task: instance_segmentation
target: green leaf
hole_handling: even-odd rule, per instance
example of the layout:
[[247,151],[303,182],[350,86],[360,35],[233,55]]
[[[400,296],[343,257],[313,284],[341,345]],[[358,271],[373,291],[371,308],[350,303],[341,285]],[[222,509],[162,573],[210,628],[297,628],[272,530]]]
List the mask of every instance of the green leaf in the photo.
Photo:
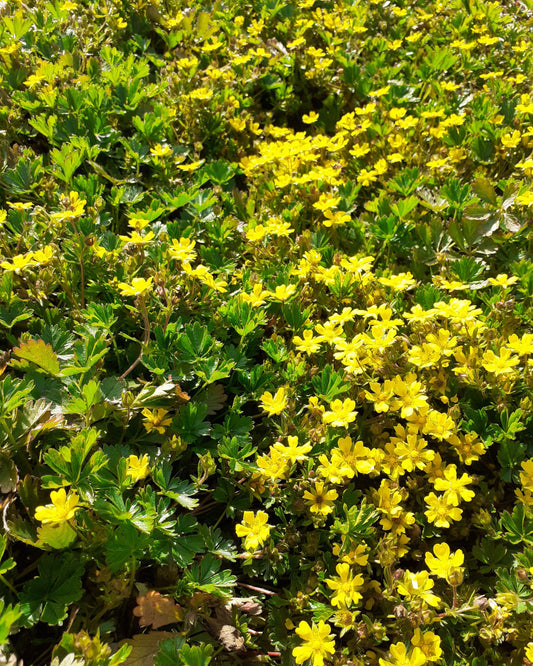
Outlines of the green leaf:
[[141,533],[131,524],[123,524],[116,528],[106,542],[105,553],[106,562],[112,572],[116,572],[120,570],[133,559],[141,559],[150,542],[150,538],[148,535]]
[[214,341],[207,329],[197,322],[186,325],[184,332],[179,337],[176,343],[176,346],[180,355],[180,360],[186,363],[191,363],[200,358],[206,357],[214,346]]
[[316,394],[319,398],[329,403],[337,396],[349,390],[351,386],[345,382],[344,373],[335,371],[332,366],[326,365],[320,374],[315,375],[312,379],[312,384]]
[[174,500],[187,509],[194,509],[198,504],[198,499],[193,497],[197,492],[197,488],[186,480],[175,478],[171,479],[172,469],[172,465],[165,461],[162,465],[153,471],[152,476],[153,480],[161,490],[161,494]]
[[208,666],[213,655],[214,649],[212,645],[208,644],[203,644],[194,646],[184,645],[179,653],[180,664],[184,666]]
[[392,204],[391,207],[392,212],[399,218],[403,220],[415,209],[418,204],[418,198],[414,196],[410,197]]
[[210,433],[210,424],[204,420],[207,414],[207,405],[191,403],[187,403],[181,406],[178,415],[172,420],[172,428],[175,433],[180,435],[185,442],[193,443],[198,439]]
[[359,505],[355,504],[343,504],[344,518],[336,518],[331,529],[332,534],[340,534],[345,540],[347,548],[350,542],[356,542],[370,537],[373,531],[372,525],[378,520],[379,514],[373,505],[368,505],[364,499]]
[[498,198],[495,189],[489,181],[485,179],[479,178],[472,185],[472,189],[475,194],[483,201],[495,207],[498,205]]
[[9,375],[0,382],[0,393],[1,415],[6,416],[12,411],[25,404],[27,398],[34,389],[34,382],[28,379],[20,380]]
[[231,179],[235,174],[235,170],[231,165],[231,164],[223,160],[218,160],[208,164],[202,169],[202,173],[206,175],[212,182],[222,185]]
[[0,598],[0,646],[6,643],[12,626],[21,616],[22,613],[19,605],[12,606],[10,605],[5,605],[4,600]]
[[13,361],[13,366],[23,368],[28,367],[28,362],[35,364],[46,373],[56,376],[61,372],[57,355],[53,350],[51,345],[47,344],[42,340],[37,340],[31,339],[28,341],[13,349],[13,354],[18,357],[21,361]]
[[6,328],[10,329],[18,323],[32,317],[32,312],[27,310],[25,304],[20,301],[14,301],[8,306],[4,305],[0,306],[0,324]]
[[515,544],[522,542],[533,546],[533,516],[528,512],[523,504],[519,503],[514,509],[512,514],[504,512],[501,519],[501,525],[506,531],[505,537],[510,543]]
[[[6,454],[0,451],[0,494],[5,494],[13,492],[16,488],[18,478],[18,474],[16,466],[13,460]],[[1,543],[1,539],[2,535],[0,535],[0,545]],[[2,552],[0,547],[0,558]]]
[[205,549],[203,537],[198,532],[198,524],[194,517],[190,514],[186,514],[178,517],[175,529],[177,537],[173,540],[172,549],[172,554],[179,566],[184,567],[188,567],[192,562],[197,554],[204,552]]
[[49,555],[43,555],[39,561],[39,575],[25,584],[20,595],[21,609],[25,626],[31,626],[40,620],[50,625],[58,625],[66,618],[68,606],[72,603],[81,599],[83,593],[81,579],[84,568],[78,555],[69,553],[61,556]]
[[185,645],[185,639],[181,636],[175,636],[159,643],[159,651],[154,659],[154,666],[176,666],[181,663],[180,659],[180,655]]
[[200,562],[195,564],[189,569],[185,571],[185,578],[192,590],[199,590],[207,593],[225,597],[231,594],[231,591],[235,585],[237,579],[227,570],[219,571],[223,562],[208,552]]
[[244,469],[250,471],[253,469],[253,465],[244,461],[251,456],[257,451],[257,447],[254,447],[250,441],[245,442],[242,446],[240,441],[235,437],[224,437],[222,441],[218,446],[218,451],[220,458],[228,460],[231,472],[239,472]]

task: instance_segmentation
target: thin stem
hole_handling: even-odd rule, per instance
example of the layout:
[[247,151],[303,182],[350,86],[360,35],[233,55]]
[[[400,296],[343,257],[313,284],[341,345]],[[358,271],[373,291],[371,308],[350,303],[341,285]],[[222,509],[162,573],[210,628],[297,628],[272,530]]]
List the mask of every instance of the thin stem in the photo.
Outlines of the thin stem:
[[142,295],[139,298],[139,306],[143,317],[144,327],[144,333],[143,340],[140,351],[138,356],[135,360],[123,374],[118,378],[123,379],[131,373],[140,362],[142,357],[143,352],[143,348],[147,345],[150,339],[150,324],[146,307],[146,304]]
[[15,587],[3,576],[5,575],[0,574],[0,581],[14,594],[18,596]]
[[278,593],[262,588],[247,584],[241,583],[236,583],[241,587],[243,587],[252,591],[263,594],[274,596],[278,596]]

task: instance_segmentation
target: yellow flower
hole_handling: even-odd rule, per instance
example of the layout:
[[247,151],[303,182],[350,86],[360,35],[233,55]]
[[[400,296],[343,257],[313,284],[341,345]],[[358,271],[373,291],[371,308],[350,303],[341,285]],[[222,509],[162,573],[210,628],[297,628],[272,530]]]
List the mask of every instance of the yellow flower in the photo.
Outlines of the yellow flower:
[[461,500],[468,502],[472,500],[475,495],[474,491],[467,489],[466,485],[472,483],[472,479],[469,475],[465,473],[459,478],[457,476],[457,466],[452,464],[446,467],[443,478],[439,478],[435,479],[434,486],[437,491],[444,491],[444,496],[445,500],[454,506],[458,506]]
[[496,278],[489,278],[488,281],[491,285],[495,286],[508,287],[516,283],[519,279],[515,276],[510,277],[506,274],[498,274]]
[[171,156],[173,152],[171,147],[165,144],[158,143],[154,147],[150,149],[150,153],[155,157],[160,158]]
[[128,464],[126,472],[127,476],[131,478],[135,482],[144,479],[149,473],[149,458],[147,454],[145,454],[140,458],[135,455],[130,455],[127,459]]
[[533,334],[526,333],[520,338],[515,334],[510,335],[507,343],[507,347],[519,355],[529,355],[533,353]]
[[241,524],[236,525],[236,534],[240,537],[245,537],[245,541],[244,546],[247,551],[253,551],[264,544],[270,534],[271,526],[267,524],[268,518],[268,514],[260,510],[254,515],[253,511],[245,511],[243,515],[243,520]]
[[11,261],[7,260],[0,263],[0,267],[9,272],[13,272],[18,274],[26,268],[34,265],[33,257],[33,253],[31,252],[24,255],[19,254],[12,257]]
[[439,661],[442,654],[442,650],[440,646],[441,642],[440,637],[433,632],[429,631],[422,633],[421,629],[417,627],[411,640],[411,644],[422,651],[425,657],[429,661]]
[[149,243],[156,237],[153,231],[149,231],[143,236],[133,229],[130,236],[120,235],[119,238],[126,243],[131,243],[135,245],[144,245]]
[[432,574],[444,579],[448,579],[451,573],[461,571],[460,567],[464,562],[464,553],[459,549],[452,554],[448,543],[440,543],[433,546],[433,553],[426,551],[425,558],[426,563]]
[[326,227],[334,227],[343,225],[351,220],[351,216],[347,213],[339,210],[338,211],[324,210],[324,217],[327,218],[321,222]]
[[424,654],[420,648],[416,647],[408,653],[406,645],[401,642],[390,645],[391,660],[380,658],[379,661],[379,666],[423,666],[427,661]]
[[183,237],[178,240],[174,238],[172,241],[172,245],[168,250],[169,255],[174,259],[177,259],[183,262],[190,262],[195,260],[197,255],[194,249],[196,242],[189,238]]
[[266,300],[264,300],[270,296],[270,291],[263,289],[263,284],[260,282],[254,285],[251,293],[241,292],[240,297],[241,295],[242,300],[248,303],[253,307],[258,307],[265,304]]
[[515,130],[511,133],[507,133],[501,137],[501,141],[503,146],[509,148],[513,148],[517,146],[520,142],[521,138],[521,133],[519,130]]
[[324,580],[330,589],[335,590],[335,593],[331,600],[331,605],[335,607],[350,607],[352,603],[356,603],[363,597],[359,592],[364,583],[364,577],[360,574],[353,576],[348,563],[339,563],[336,567],[337,576]]
[[53,504],[46,505],[37,507],[35,511],[35,518],[44,524],[53,523],[61,523],[71,520],[74,516],[79,507],[79,497],[75,492],[71,493],[67,496],[65,489],[62,488],[57,491],[51,491],[50,497]]
[[311,124],[315,123],[318,119],[319,118],[319,114],[314,111],[312,111],[308,114],[304,114],[302,117],[302,121],[306,124]]
[[416,280],[413,279],[413,275],[409,272],[405,273],[400,273],[396,275],[393,275],[388,278],[384,277],[379,278],[379,282],[384,285],[398,291],[404,291],[409,289],[416,285]]
[[287,405],[287,398],[285,394],[285,388],[281,387],[274,395],[267,391],[261,395],[260,399],[262,404],[262,408],[267,412],[269,416],[282,413]]
[[152,281],[151,277],[147,279],[141,278],[133,278],[131,284],[124,283],[122,282],[118,284],[118,288],[123,296],[139,296],[145,293],[151,289]]
[[284,302],[290,299],[296,292],[296,287],[291,284],[287,285],[283,284],[276,287],[274,291],[271,295],[272,299],[277,301]]
[[296,629],[296,634],[305,642],[301,645],[294,648],[292,652],[297,664],[301,664],[309,659],[311,660],[313,666],[323,666],[325,657],[335,652],[335,646],[334,637],[330,630],[330,626],[323,621],[319,621],[318,626],[313,623],[311,627],[306,621],[301,621]]
[[17,212],[22,212],[29,209],[33,207],[33,204],[30,202],[7,202],[8,206],[13,209],[19,211]]
[[510,349],[504,347],[500,351],[500,356],[496,355],[492,350],[485,351],[483,355],[482,362],[483,367],[488,371],[498,376],[512,372],[513,368],[514,367],[519,364],[519,357],[510,355],[512,354]]
[[352,399],[348,398],[343,401],[336,399],[330,403],[330,411],[325,412],[322,417],[323,423],[332,425],[334,427],[347,427],[347,425],[355,420],[357,413],[354,411],[355,403]]
[[324,490],[324,482],[320,481],[316,481],[314,486],[311,491],[305,491],[303,494],[303,498],[309,502],[311,513],[317,513],[323,515],[327,515],[333,511],[334,501],[338,498],[338,494],[336,490]]
[[439,597],[431,592],[435,582],[430,577],[428,572],[424,571],[413,573],[409,571],[405,571],[403,579],[398,586],[398,592],[412,603],[412,605],[420,609],[424,608],[427,606],[438,607],[441,601]]
[[462,516],[462,510],[455,506],[449,503],[443,495],[439,496],[432,492],[424,497],[427,507],[428,505],[428,510],[424,512],[430,522],[435,524],[436,527],[450,528],[450,521],[460,520]]
[[172,421],[172,417],[165,418],[169,411],[162,408],[157,409],[155,412],[147,408],[143,408],[142,413],[145,417],[144,421],[144,425],[147,432],[150,432],[154,430],[161,434],[164,434],[166,426],[170,425]]
[[316,352],[320,349],[320,337],[313,337],[313,331],[308,329],[303,331],[303,338],[298,336],[293,336],[293,342],[297,350],[304,353],[309,354]]
[[285,446],[279,442],[275,444],[271,447],[289,461],[291,465],[297,462],[304,462],[307,458],[307,453],[311,452],[312,446],[308,443],[299,445],[297,436],[288,436],[287,440],[289,445]]
[[528,490],[533,492],[533,459],[530,459],[522,461],[521,466],[523,471],[520,474],[520,481],[522,486],[524,490]]

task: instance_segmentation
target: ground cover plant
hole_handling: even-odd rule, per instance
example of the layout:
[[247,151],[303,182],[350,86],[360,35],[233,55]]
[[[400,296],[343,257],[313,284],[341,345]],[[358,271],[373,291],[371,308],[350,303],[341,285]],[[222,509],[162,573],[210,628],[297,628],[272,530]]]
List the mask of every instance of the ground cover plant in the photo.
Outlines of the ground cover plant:
[[0,4],[0,337],[0,663],[55,666],[252,664],[385,666],[533,664],[533,366],[531,222],[533,158],[532,11],[531,2],[328,0],[224,2],[8,0]]

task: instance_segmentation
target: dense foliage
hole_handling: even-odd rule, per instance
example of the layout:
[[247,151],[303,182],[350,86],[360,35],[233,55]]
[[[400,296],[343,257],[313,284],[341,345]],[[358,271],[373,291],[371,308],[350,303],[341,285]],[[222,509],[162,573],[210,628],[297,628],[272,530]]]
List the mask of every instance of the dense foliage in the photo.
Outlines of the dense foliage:
[[0,361],[0,663],[154,666],[263,663],[389,666],[527,664],[533,663],[533,280],[531,219],[533,162],[532,7],[530,2],[342,0],[159,1],[9,0],[0,4],[0,332],[3,354]]

